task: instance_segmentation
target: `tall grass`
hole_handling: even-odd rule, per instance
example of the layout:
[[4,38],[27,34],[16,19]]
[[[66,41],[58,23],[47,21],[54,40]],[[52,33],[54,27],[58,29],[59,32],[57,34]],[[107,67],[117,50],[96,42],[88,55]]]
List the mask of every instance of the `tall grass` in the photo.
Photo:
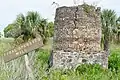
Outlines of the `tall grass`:
[[[38,53],[37,61],[40,63],[38,63],[41,67],[42,68],[38,71],[44,71],[39,73],[41,74],[38,75],[43,75],[39,78],[37,79],[40,80],[120,80],[120,51],[119,46],[117,47],[115,47],[111,49],[111,53],[109,57],[109,60],[108,69],[105,69],[101,67],[101,66],[97,64],[93,65],[89,64],[83,64],[77,67],[76,70],[53,70],[51,69],[49,73],[45,71],[47,69],[47,62],[49,54],[49,51],[44,50],[40,50]],[[45,64],[46,66],[44,66]],[[47,74],[49,75],[46,75]]]
[[9,50],[13,47],[15,47],[13,45],[14,39],[12,38],[0,38],[0,55],[5,54],[3,53]]

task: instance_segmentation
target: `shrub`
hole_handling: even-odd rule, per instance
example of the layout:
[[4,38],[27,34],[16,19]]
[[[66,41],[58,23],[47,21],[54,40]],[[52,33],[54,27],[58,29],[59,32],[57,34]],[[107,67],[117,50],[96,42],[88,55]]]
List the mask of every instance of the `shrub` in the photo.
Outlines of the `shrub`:
[[116,50],[112,51],[111,50],[111,54],[108,61],[108,68],[112,71],[118,72],[120,69],[120,52]]
[[76,73],[79,74],[86,74],[84,73],[91,74],[98,74],[104,70],[99,64],[92,64],[94,65],[90,64],[82,64],[76,68]]
[[37,54],[39,54],[37,56],[37,60],[36,60],[38,64],[42,65],[42,67],[48,63],[48,59],[49,55],[50,55],[48,50],[41,50],[43,49],[39,50]]

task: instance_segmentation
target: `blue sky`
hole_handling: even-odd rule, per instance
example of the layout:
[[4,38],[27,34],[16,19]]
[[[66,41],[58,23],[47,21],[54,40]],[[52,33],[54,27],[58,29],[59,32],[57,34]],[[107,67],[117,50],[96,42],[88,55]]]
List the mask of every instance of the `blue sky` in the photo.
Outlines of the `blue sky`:
[[[27,11],[38,11],[41,15],[42,17],[46,18],[51,21],[54,21],[54,14],[56,6],[54,4],[53,6],[51,5],[53,1],[54,2],[55,1],[56,2],[61,6],[70,6],[75,5],[73,1],[75,1],[80,4],[82,4],[83,0],[1,0],[0,5],[0,31],[2,31],[4,27],[5,27],[9,24],[13,22],[15,19],[17,14],[18,15],[20,13],[26,14]],[[105,8],[106,9],[111,9],[115,10],[118,16],[120,15],[120,7],[119,0],[84,0],[86,3],[91,4],[95,3],[103,9]]]

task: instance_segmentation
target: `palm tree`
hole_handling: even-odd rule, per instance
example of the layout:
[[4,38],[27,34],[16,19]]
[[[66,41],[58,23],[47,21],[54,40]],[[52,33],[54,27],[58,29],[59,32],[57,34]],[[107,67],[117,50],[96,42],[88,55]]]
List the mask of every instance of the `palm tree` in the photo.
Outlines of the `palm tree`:
[[16,39],[20,37],[21,38],[26,42],[27,41],[30,39],[37,37],[40,37],[40,35],[43,39],[44,44],[47,40],[47,37],[49,37],[48,34],[51,33],[52,35],[52,32],[48,31],[53,29],[48,29],[52,26],[48,23],[47,19],[41,18],[41,17],[38,12],[29,11],[26,16],[22,14],[19,14],[14,22],[14,23],[8,25],[4,30],[5,35],[9,37],[9,36],[14,38]]
[[101,16],[102,27],[102,31],[104,36],[103,39],[104,37],[104,50],[108,52],[109,54],[108,50],[109,52],[109,47],[110,43],[109,45],[110,39],[110,37],[113,32],[113,30],[116,26],[116,16],[115,11],[106,9],[102,11]]
[[43,38],[43,42],[44,44],[47,40],[48,34],[49,31],[47,30],[48,22],[46,19],[41,18],[38,12],[29,11],[25,17],[23,14],[21,14],[17,17],[16,22],[20,28],[21,30],[21,35],[23,35],[23,37],[24,41],[28,41],[30,39],[41,36]]
[[119,16],[116,22],[117,26],[117,41],[119,44],[120,40],[120,18]]
[[0,31],[0,39],[2,37],[2,33]]
[[28,12],[26,18],[28,25],[31,29],[31,31],[34,37],[39,37],[40,34],[43,39],[43,43],[46,43],[48,35],[48,31],[49,33],[48,29],[47,31],[48,23],[47,19],[45,19],[41,18],[38,12]]
[[[26,18],[27,17],[22,14],[18,14],[20,15],[17,15],[17,17],[14,23],[15,24],[14,29],[16,29],[12,31],[16,33],[16,36],[14,37],[17,41],[17,38],[21,38],[25,41],[24,42],[28,41],[29,38],[31,38],[31,31],[28,25]],[[20,35],[17,35],[18,34]]]
[[47,19],[42,19],[39,26],[39,31],[43,39],[43,41],[44,45],[47,41],[48,36],[49,38],[48,34],[49,34],[48,28],[48,24]]
[[47,29],[48,35],[49,37],[53,37],[54,33],[54,23],[53,22],[49,22],[48,25]]
[[33,38],[37,37],[38,33],[38,30],[37,30],[41,21],[41,18],[38,12],[29,11],[27,14],[26,19],[26,25],[28,26],[28,30]]
[[[15,24],[14,28],[19,30],[19,33],[17,30],[17,34],[19,34],[19,35],[15,37],[17,38],[23,36],[23,37],[27,36],[25,34],[26,31],[27,33],[26,28],[26,19],[24,15],[23,14],[19,14],[18,16],[17,14],[17,17],[14,23]],[[24,38],[23,39],[25,42]],[[14,31],[16,31],[15,29]]]

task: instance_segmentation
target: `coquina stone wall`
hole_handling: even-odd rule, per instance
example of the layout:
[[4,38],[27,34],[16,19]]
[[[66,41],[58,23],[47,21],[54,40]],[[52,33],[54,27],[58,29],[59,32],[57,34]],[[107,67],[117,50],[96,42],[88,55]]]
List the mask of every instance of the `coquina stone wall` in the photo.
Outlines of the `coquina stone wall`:
[[101,38],[101,29],[100,12],[100,8],[97,8],[97,10],[94,6],[90,6],[86,4],[83,4],[83,5],[68,7],[65,6],[57,8],[56,10],[55,21],[55,26],[54,30],[55,32],[53,42],[53,67],[58,68],[70,68],[75,67],[80,64],[85,63],[90,63],[92,64],[97,63],[103,66],[103,67],[107,67],[107,65],[108,61],[106,52],[102,51],[101,50],[100,46]]

